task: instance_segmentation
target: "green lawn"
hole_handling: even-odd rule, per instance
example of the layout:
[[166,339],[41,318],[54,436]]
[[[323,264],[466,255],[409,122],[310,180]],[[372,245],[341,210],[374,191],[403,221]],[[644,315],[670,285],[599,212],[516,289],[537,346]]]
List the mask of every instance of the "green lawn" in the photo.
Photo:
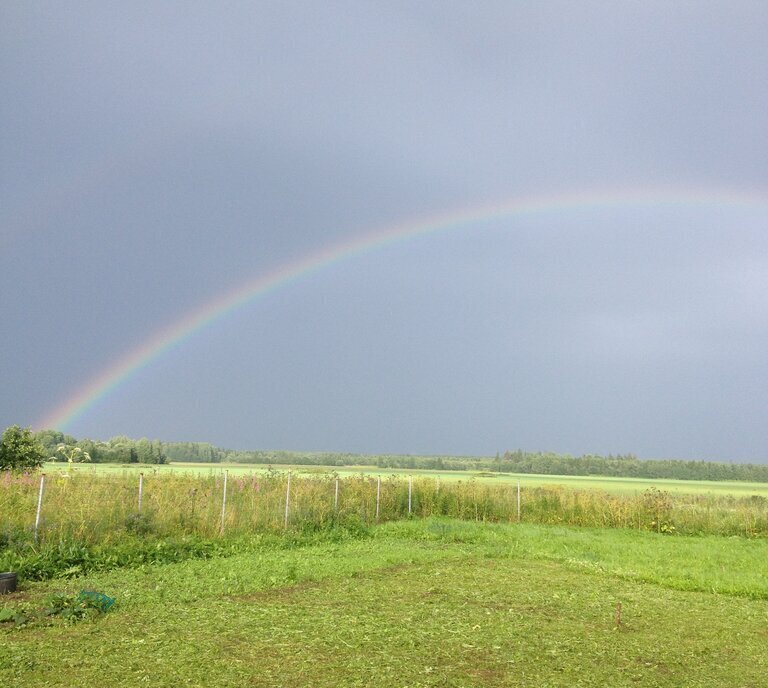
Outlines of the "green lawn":
[[[258,546],[231,557],[106,572],[81,578],[31,584],[8,600],[9,605],[36,606],[50,591],[100,590],[118,598],[114,610],[95,621],[34,623],[19,628],[0,625],[0,684],[4,686],[336,686],[533,686],[764,687],[768,664],[768,541],[735,538],[663,536],[631,531],[478,524],[437,519],[384,524],[367,537],[294,546]],[[621,603],[621,625],[616,623],[617,603]]]

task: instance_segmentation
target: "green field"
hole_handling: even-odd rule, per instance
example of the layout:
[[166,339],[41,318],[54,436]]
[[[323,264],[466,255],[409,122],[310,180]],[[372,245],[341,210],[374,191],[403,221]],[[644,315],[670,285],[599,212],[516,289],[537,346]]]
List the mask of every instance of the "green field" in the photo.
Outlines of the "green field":
[[[768,501],[760,491],[739,483],[695,483],[410,471],[406,473],[365,468],[279,468],[215,465],[130,466],[49,464],[41,512],[37,513],[40,476],[8,473],[0,483],[0,570],[19,571],[21,591],[0,599],[0,686],[20,686],[487,686],[764,686],[768,658]],[[82,589],[103,592],[118,601],[107,614],[97,614],[75,598]],[[520,512],[516,501],[518,478],[522,486]],[[139,507],[139,471],[144,475]]]
[[118,598],[108,614],[72,624],[58,618],[35,621],[19,627],[0,623],[0,685],[9,688],[36,686],[343,686],[504,686],[763,687],[768,668],[768,540],[706,536],[671,538],[639,531],[470,523],[441,518],[383,524],[354,536],[328,533],[312,538],[243,543],[241,551],[229,556],[97,573],[71,579],[32,583],[2,601],[10,608],[37,608],[49,593],[94,589]]
[[[658,480],[631,478],[616,478],[600,476],[562,476],[464,471],[449,471],[382,469],[370,466],[318,467],[280,465],[273,468],[282,471],[291,471],[301,475],[325,475],[334,473],[342,477],[361,476],[414,476],[429,477],[449,481],[461,481],[476,480],[482,482],[527,486],[532,487],[555,485],[581,490],[595,489],[613,493],[625,493],[638,494],[651,487],[674,493],[746,496],[757,495],[768,498],[768,483],[729,481]],[[267,471],[267,466],[236,464],[174,463],[165,465],[107,464],[83,464],[76,466],[75,471],[99,474],[120,474],[126,471],[152,473],[181,472],[205,476],[221,474],[225,470],[234,476],[242,476]],[[46,463],[44,470],[52,473],[67,472],[67,466],[62,463]]]

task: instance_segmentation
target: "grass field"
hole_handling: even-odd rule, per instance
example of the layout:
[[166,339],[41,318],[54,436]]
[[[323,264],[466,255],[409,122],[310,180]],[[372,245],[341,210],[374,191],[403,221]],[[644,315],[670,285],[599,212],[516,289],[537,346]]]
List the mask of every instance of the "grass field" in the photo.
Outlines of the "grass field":
[[[675,493],[747,496],[756,495],[768,498],[768,484],[736,481],[710,481],[656,480],[632,478],[615,478],[599,476],[560,476],[464,471],[449,471],[382,469],[370,466],[318,467],[281,465],[274,468],[283,471],[290,470],[300,475],[318,475],[335,473],[342,477],[360,476],[385,477],[394,475],[430,477],[446,481],[464,481],[473,480],[498,484],[522,485],[532,487],[556,485],[578,489],[597,489],[612,493],[629,493],[638,494],[651,487]],[[76,466],[76,471],[107,475],[141,471],[152,473],[181,472],[204,476],[219,475],[225,470],[234,476],[244,476],[266,471],[268,466],[233,464],[208,464],[175,462],[167,465],[83,464]],[[67,466],[62,463],[49,462],[43,470],[54,473],[67,472]]]
[[118,598],[114,609],[101,617],[72,624],[54,618],[17,627],[0,623],[0,685],[10,688],[34,686],[360,686],[497,686],[724,687],[763,688],[768,668],[768,541],[761,539],[665,536],[639,531],[473,523],[442,519],[387,523],[352,536],[326,533],[310,539],[246,544],[233,556],[97,573],[73,579],[31,583],[2,602],[8,606],[34,608],[51,592],[101,591]]
[[95,465],[47,472],[42,493],[43,476],[21,474],[0,476],[0,570],[16,570],[24,579],[41,580],[68,572],[75,573],[158,560],[175,561],[229,548],[229,540],[262,534],[309,533],[341,527],[353,529],[393,521],[442,516],[485,523],[522,523],[645,530],[670,535],[721,535],[768,539],[768,499],[760,495],[674,492],[653,487],[640,491],[584,488],[581,481],[572,481],[569,486],[523,484],[519,492],[515,483],[498,479],[451,481],[423,475],[407,480],[392,474],[381,480],[357,473],[342,477],[314,469],[309,475],[268,470],[237,475],[206,467],[206,472],[187,470],[183,467],[143,467],[143,478],[137,468],[118,468]]

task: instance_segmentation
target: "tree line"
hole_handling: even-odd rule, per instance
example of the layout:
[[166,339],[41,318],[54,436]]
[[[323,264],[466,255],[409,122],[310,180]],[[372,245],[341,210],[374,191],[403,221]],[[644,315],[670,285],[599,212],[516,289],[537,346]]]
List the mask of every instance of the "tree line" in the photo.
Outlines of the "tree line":
[[423,456],[415,455],[368,455],[328,452],[303,452],[283,450],[235,450],[220,448],[206,442],[165,442],[145,438],[132,439],[122,435],[106,440],[79,439],[55,430],[44,430],[34,433],[16,426],[7,429],[0,444],[0,469],[21,467],[21,460],[11,458],[23,455],[34,457],[28,465],[38,465],[43,460],[65,460],[69,457],[99,463],[119,463],[162,464],[170,462],[231,463],[273,465],[338,466],[376,466],[380,468],[495,472],[554,475],[628,477],[649,479],[720,480],[768,482],[768,465],[680,460],[641,460],[633,454],[603,456],[590,454],[577,457],[549,452],[529,452],[519,449],[490,457]]
[[555,475],[626,477],[652,479],[704,480],[708,481],[731,480],[735,481],[768,482],[768,465],[684,460],[640,460],[634,454],[601,456],[595,455],[572,456],[538,452],[533,453],[518,450],[506,452],[495,460],[495,470],[516,473],[531,473]]
[[83,453],[88,455],[90,462],[99,463],[121,463],[164,464],[168,462],[168,456],[165,450],[166,444],[158,440],[150,440],[146,438],[132,439],[125,436],[116,436],[106,441],[86,439],[77,439],[72,436],[59,431],[51,430],[43,430],[33,434],[35,439],[39,442],[45,453],[48,460],[66,460],[60,447],[71,448],[79,448]]
[[[632,453],[602,456],[594,454],[575,456],[550,452],[506,451],[493,457],[422,456],[418,455],[367,455],[331,452],[305,452],[282,450],[235,450],[218,447],[206,442],[163,442],[145,439],[133,440],[119,435],[103,444],[89,440],[74,441],[76,445],[89,452],[93,461],[110,461],[152,463],[179,462],[262,464],[269,465],[348,466],[362,465],[383,468],[425,470],[480,471],[532,474],[631,477],[650,479],[725,480],[768,482],[768,465],[680,460],[641,460]],[[61,440],[60,433],[44,431],[36,435],[50,437],[49,446]],[[126,452],[135,458],[126,461]]]

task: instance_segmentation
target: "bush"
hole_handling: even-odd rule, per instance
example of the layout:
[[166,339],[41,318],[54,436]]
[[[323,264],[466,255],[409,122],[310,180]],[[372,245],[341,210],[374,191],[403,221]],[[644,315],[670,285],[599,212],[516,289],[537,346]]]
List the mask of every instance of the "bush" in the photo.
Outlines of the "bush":
[[42,446],[34,437],[29,428],[21,428],[17,425],[12,425],[5,430],[0,441],[0,470],[26,470],[39,468],[47,458]]

